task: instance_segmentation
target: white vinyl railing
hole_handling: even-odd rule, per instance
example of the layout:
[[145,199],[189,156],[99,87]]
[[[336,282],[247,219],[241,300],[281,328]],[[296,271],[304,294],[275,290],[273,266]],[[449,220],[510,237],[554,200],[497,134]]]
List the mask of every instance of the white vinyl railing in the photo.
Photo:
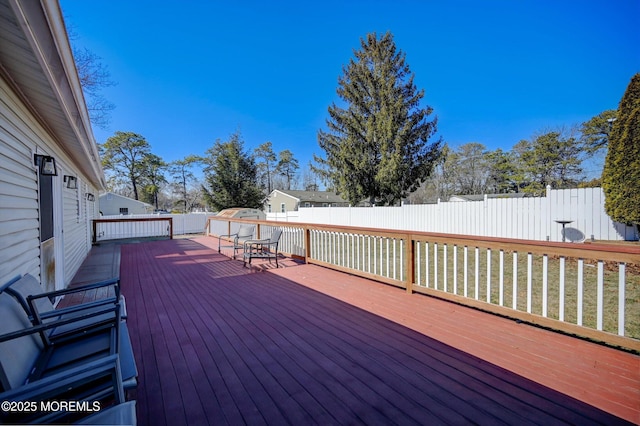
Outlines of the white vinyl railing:
[[499,314],[635,350],[640,350],[640,247],[624,245],[580,244],[428,233],[309,224],[282,223],[209,217],[209,235],[217,235],[216,230],[234,228],[243,223],[255,223],[260,238],[268,238],[273,228],[283,229],[279,251],[306,261],[404,288],[409,292],[423,293]]
[[[131,219],[158,219],[158,223],[162,222],[162,218],[172,218],[173,226],[173,235],[181,235],[188,234],[203,233],[208,214],[204,213],[191,213],[187,214],[152,214],[130,215],[119,215],[101,216],[100,219],[107,220],[120,220],[124,224],[129,223],[130,230],[127,231],[126,225],[122,225],[118,231],[123,235],[131,234],[133,239],[137,231],[133,221],[132,223]],[[108,231],[106,231],[104,236],[108,236]],[[129,238],[125,236],[120,238]]]
[[173,238],[173,218],[169,216],[140,217],[125,216],[115,219],[95,219],[92,221],[93,227],[93,243],[110,240],[139,238],[162,237]]

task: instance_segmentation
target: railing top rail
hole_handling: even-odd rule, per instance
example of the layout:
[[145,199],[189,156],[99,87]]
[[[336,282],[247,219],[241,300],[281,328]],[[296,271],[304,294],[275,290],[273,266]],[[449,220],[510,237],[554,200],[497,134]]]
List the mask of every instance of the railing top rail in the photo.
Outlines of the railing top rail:
[[171,221],[174,219],[171,217],[161,216],[150,218],[135,218],[123,216],[122,218],[99,219],[93,219],[94,222],[99,223],[120,222],[124,221],[131,222],[136,222],[159,221]]
[[250,223],[271,226],[308,229],[314,230],[371,235],[393,238],[402,238],[447,243],[474,247],[500,249],[510,251],[525,252],[579,258],[587,258],[640,264],[640,246],[599,243],[578,243],[512,239],[493,237],[400,230],[388,230],[375,228],[295,222],[278,222],[262,220],[227,218],[211,216],[207,219],[232,222]]

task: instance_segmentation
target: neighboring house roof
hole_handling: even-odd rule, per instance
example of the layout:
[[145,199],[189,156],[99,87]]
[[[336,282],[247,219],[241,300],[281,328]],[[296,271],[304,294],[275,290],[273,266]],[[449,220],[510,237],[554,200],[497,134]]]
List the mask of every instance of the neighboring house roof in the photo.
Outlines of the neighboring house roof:
[[523,198],[527,195],[524,193],[503,193],[501,194],[482,194],[460,195],[454,195],[449,198],[449,201],[484,201],[486,195],[487,199],[508,198]]
[[105,189],[105,180],[96,143],[92,131],[89,117],[59,4],[54,0],[30,1],[8,0],[0,0],[0,9],[10,13],[0,13],[0,64],[0,72],[6,80],[12,84],[21,98],[41,124],[54,138],[56,143],[93,185],[99,189]]
[[296,199],[302,203],[306,202],[321,203],[349,203],[334,192],[328,191],[312,191],[290,190],[275,190],[271,193],[278,192]]

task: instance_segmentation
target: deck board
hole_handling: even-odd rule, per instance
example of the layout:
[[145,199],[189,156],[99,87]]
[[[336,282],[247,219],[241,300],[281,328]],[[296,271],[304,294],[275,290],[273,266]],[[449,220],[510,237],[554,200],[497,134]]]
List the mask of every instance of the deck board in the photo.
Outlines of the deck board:
[[[639,411],[632,400],[638,391],[638,373],[628,370],[639,366],[638,357],[607,348],[601,363],[621,366],[606,371],[628,386],[626,400],[619,390],[602,385],[602,369],[575,376],[572,353],[581,365],[591,360],[582,349],[583,345],[598,346],[420,295],[409,295],[402,290],[315,266],[285,262],[286,267],[275,269],[259,262],[251,270],[217,252],[216,239],[204,239],[159,241],[121,246],[121,283],[127,300],[128,322],[140,375],[136,396],[140,425],[243,424],[447,424],[455,423],[506,424],[624,424],[620,416],[634,422]],[[595,391],[610,392],[601,410],[594,407]],[[588,385],[585,395],[575,390]]]

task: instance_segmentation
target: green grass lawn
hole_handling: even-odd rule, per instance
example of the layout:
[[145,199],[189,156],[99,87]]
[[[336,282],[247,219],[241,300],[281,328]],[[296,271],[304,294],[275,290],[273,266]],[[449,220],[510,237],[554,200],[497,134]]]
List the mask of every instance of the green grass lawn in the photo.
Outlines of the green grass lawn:
[[[625,277],[625,333],[627,337],[640,338],[640,276],[638,272],[638,265],[627,265]],[[618,333],[618,264],[606,263],[604,267],[603,316],[603,330],[613,333]],[[597,261],[584,260],[583,277],[582,325],[595,329],[597,325]],[[564,322],[578,324],[578,259],[566,258],[564,269]],[[560,258],[549,256],[547,267],[547,317],[560,320]],[[468,260],[468,283],[467,296],[487,301],[487,251],[480,248],[478,257],[479,280],[478,295],[475,286],[475,267],[476,263],[475,250],[470,250]],[[543,255],[532,255],[532,263],[530,312],[542,316],[544,295],[543,284]],[[517,263],[517,310],[526,312],[528,308],[528,257],[526,253],[519,253]],[[513,307],[513,254],[505,251],[503,274],[503,306]],[[491,303],[499,304],[500,299],[499,276],[499,250],[491,250]],[[458,284],[456,294],[463,295],[464,290],[463,285],[464,264],[461,249],[458,249],[457,269]],[[453,255],[449,252],[448,277],[448,291],[453,293]],[[443,278],[444,265],[439,265],[439,289],[443,289]]]

